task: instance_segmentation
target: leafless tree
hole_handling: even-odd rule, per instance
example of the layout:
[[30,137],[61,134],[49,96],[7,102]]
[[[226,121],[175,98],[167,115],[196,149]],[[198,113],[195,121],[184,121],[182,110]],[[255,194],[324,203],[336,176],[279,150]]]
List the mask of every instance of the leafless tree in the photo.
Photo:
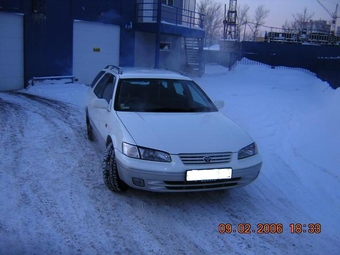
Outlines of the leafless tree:
[[238,5],[237,12],[237,25],[238,37],[238,41],[242,40],[241,39],[241,37],[244,33],[246,29],[247,21],[249,20],[248,13],[248,12],[250,8],[246,3],[245,5],[239,6]]
[[222,3],[215,2],[214,0],[198,0],[197,2],[197,6],[196,8],[197,12],[201,13],[205,15],[204,23],[204,27],[206,34],[205,46],[211,46],[216,40],[220,39],[222,34],[223,28],[223,7]]
[[302,13],[297,13],[292,15],[294,19],[295,25],[296,28],[300,31],[307,29],[307,25],[309,21],[313,18],[314,14],[315,13],[309,13],[307,7],[305,7]]
[[252,40],[256,41],[255,40],[257,36],[258,37],[260,29],[260,27],[264,25],[265,24],[265,20],[268,16],[270,11],[267,9],[265,9],[264,5],[261,5],[256,8],[254,16],[252,21],[249,26],[252,32]]
[[295,21],[290,21],[286,20],[284,24],[283,26],[282,24],[282,30],[286,32],[298,32],[298,29]]

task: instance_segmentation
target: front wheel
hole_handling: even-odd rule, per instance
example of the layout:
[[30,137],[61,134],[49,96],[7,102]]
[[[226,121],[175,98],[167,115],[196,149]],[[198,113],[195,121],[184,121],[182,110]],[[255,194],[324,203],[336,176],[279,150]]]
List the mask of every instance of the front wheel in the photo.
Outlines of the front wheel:
[[94,137],[92,127],[89,120],[88,116],[86,116],[86,122],[87,132],[87,136],[88,140],[93,141],[94,141]]
[[104,182],[107,188],[112,191],[116,192],[120,192],[124,191],[128,189],[128,185],[123,182],[119,177],[117,169],[116,161],[115,156],[113,145],[111,142],[107,147],[106,150],[103,161],[103,174]]

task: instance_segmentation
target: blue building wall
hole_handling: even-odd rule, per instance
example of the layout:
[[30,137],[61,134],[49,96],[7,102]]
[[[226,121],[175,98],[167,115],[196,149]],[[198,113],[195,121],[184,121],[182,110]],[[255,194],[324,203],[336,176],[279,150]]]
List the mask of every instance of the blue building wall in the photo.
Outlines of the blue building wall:
[[134,58],[135,52],[135,33],[136,23],[135,25],[136,17],[136,0],[129,0],[127,1],[121,1],[121,33],[120,64],[122,66],[134,66],[135,62]]
[[0,11],[22,13],[24,14],[24,73],[25,87],[33,76],[72,75],[73,35],[73,20],[75,19],[112,24],[121,26],[121,48],[120,57],[121,65],[133,65],[134,53],[134,33],[130,33],[131,29],[125,27],[131,22],[135,20],[135,1],[133,0],[40,0],[0,0]]
[[[196,21],[188,26],[176,26],[177,20],[181,20],[183,1],[179,0],[175,2],[175,7],[162,6],[161,9],[172,10],[176,9],[176,13],[168,12],[162,14],[164,19],[171,21],[176,20],[175,24],[161,23],[157,24],[153,23],[145,23],[137,22],[137,0],[28,0],[0,0],[0,11],[5,12],[14,12],[24,14],[24,86],[28,86],[28,81],[34,77],[39,76],[60,76],[73,74],[73,26],[74,20],[81,20],[111,24],[120,26],[120,44],[119,61],[121,66],[135,66],[135,57],[136,31],[158,35],[157,39],[163,35],[172,35],[180,38],[185,37],[204,38],[205,33],[202,28],[192,27]],[[156,51],[159,47],[159,43],[155,42],[154,46]],[[164,57],[161,55],[154,60]],[[171,53],[171,58],[175,55]],[[169,63],[168,58],[166,63]]]
[[24,22],[24,41],[25,53],[24,58],[25,68],[25,82],[34,76],[67,75],[72,74],[72,34],[73,20],[71,16],[70,3],[66,0],[62,0],[60,1],[45,1],[42,5],[40,9],[36,10],[33,1],[24,1],[26,5],[22,11],[25,15]]

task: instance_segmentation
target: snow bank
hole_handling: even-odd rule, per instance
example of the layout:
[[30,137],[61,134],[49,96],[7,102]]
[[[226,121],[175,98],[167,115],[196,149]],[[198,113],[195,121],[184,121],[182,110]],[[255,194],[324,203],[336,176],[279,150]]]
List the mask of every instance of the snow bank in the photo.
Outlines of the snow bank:
[[86,93],[88,88],[89,87],[83,84],[71,83],[66,84],[61,81],[53,81],[53,83],[49,81],[42,81],[44,82],[39,82],[32,86],[29,86],[27,89],[23,90],[26,93],[37,95],[44,97],[53,99],[74,104],[79,106],[84,107],[86,103]]

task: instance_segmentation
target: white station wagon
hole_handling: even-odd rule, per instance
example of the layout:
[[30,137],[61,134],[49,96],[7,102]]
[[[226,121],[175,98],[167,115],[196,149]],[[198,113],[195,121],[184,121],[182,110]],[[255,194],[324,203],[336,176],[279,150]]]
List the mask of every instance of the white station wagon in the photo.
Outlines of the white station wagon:
[[181,74],[165,70],[154,69],[122,68],[111,65],[105,68],[97,75],[89,89],[86,111],[86,119],[88,138],[92,140],[96,139],[106,150],[103,162],[103,177],[107,188],[113,191],[123,191],[129,187],[158,192],[179,192],[217,190],[243,186],[252,182],[259,175],[262,163],[261,157],[258,153],[256,144],[247,134],[232,121],[217,110],[225,105],[222,101],[218,101],[214,104],[199,86],[190,78]]

